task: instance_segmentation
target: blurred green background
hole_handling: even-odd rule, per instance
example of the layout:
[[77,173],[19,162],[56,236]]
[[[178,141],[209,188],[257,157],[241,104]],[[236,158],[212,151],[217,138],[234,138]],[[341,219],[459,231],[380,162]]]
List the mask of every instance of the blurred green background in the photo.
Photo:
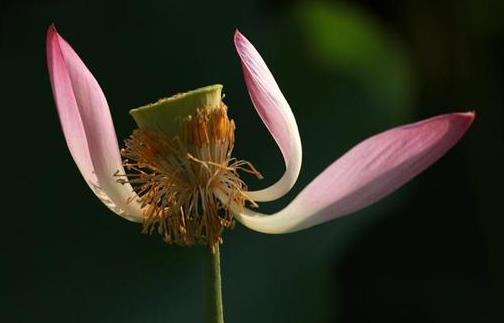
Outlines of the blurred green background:
[[0,66],[4,211],[3,215],[0,322],[205,322],[202,270],[205,249],[166,246],[159,237],[140,234],[141,227],[110,213],[85,185],[69,154],[59,125],[49,83],[45,58],[45,32],[53,21],[93,72],[107,95],[119,138],[126,138],[135,126],[127,110],[172,94],[212,83],[223,83],[227,103],[238,127],[235,156],[251,161],[267,178],[260,182],[247,178],[252,188],[260,188],[276,181],[284,169],[279,151],[255,112],[248,97],[231,37],[236,27],[252,41],[268,63],[297,118],[304,149],[303,171],[293,191],[282,201],[261,205],[263,211],[279,210],[333,160],[362,139],[393,126],[452,111],[477,110],[477,120],[463,140],[438,163],[392,196],[359,213],[298,233],[286,235],[264,235],[239,226],[225,233],[222,249],[226,322],[498,322],[504,294],[503,177],[504,138],[503,131],[504,41],[503,2],[499,1],[289,1],[83,1],[4,1],[0,3]]

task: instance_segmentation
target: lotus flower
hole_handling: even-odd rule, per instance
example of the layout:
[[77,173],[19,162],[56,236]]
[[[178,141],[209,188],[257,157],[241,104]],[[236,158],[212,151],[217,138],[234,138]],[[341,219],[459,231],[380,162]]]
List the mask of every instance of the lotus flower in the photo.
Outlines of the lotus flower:
[[[275,214],[262,214],[239,205],[222,190],[216,189],[209,192],[227,206],[234,217],[246,227],[263,233],[284,233],[298,231],[357,211],[383,198],[416,176],[444,155],[466,132],[475,118],[474,112],[444,114],[415,123],[393,128],[368,138],[355,146],[328,167],[300,192],[288,206]],[[127,181],[119,182],[114,174],[125,173],[117,139],[107,101],[97,81],[68,43],[50,26],[47,36],[47,58],[52,88],[60,120],[69,150],[83,177],[97,197],[115,213],[133,222],[144,222],[146,205],[144,204]],[[301,142],[295,117],[269,69],[255,48],[240,32],[235,31],[234,41],[241,63],[247,88],[254,107],[276,142],[284,158],[285,172],[276,183],[264,189],[246,192],[247,199],[257,202],[272,201],[282,197],[294,186],[301,169],[302,153]]]

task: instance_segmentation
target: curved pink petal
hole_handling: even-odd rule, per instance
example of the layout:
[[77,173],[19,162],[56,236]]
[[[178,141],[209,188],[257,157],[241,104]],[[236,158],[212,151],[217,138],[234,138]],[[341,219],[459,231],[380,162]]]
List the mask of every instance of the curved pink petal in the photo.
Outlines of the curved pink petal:
[[[284,209],[274,215],[265,215],[246,209],[240,210],[236,206],[233,210],[242,224],[254,230],[267,233],[283,233],[301,230],[359,210],[383,198],[413,178],[440,158],[462,137],[476,116],[473,112],[442,115],[412,124],[394,128],[369,138],[354,147],[320,174]],[[225,200],[221,194],[221,200]]]
[[298,177],[301,166],[302,158],[302,151],[301,142],[296,121],[290,107],[279,88],[273,76],[260,55],[249,41],[236,29],[234,37],[235,46],[240,57],[245,80],[252,102],[261,118],[275,140],[280,149],[284,159],[286,169],[281,179],[269,187],[258,191],[252,191],[248,193],[253,200],[260,201],[269,201],[277,199],[286,194],[294,185]]
[[47,59],[52,88],[65,138],[72,156],[84,178],[95,194],[114,212],[132,221],[141,222],[143,218],[140,206],[135,200],[129,201],[134,195],[132,187],[128,184],[124,185],[117,183],[117,179],[114,175],[117,171],[124,173],[114,128],[107,102],[102,90],[93,76],[71,47],[57,32],[54,26],[50,26],[47,35]]

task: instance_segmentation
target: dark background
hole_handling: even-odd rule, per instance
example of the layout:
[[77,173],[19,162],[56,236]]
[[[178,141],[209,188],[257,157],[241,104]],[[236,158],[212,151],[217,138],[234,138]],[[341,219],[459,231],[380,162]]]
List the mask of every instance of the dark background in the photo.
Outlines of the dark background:
[[232,41],[234,29],[238,28],[253,42],[267,62],[295,113],[303,142],[304,156],[302,173],[292,193],[279,202],[261,205],[263,211],[278,211],[318,173],[350,147],[370,135],[395,126],[446,112],[477,110],[477,120],[466,136],[442,160],[392,196],[359,213],[291,235],[267,235],[253,232],[239,225],[224,234],[223,257],[225,311],[227,322],[498,322],[503,296],[503,163],[504,7],[502,1],[342,1],[336,2],[288,1],[278,2],[256,1],[0,1],[0,78],[3,179],[3,207],[0,322],[204,322],[202,271],[205,249],[166,246],[157,235],[140,235],[140,226],[126,221],[108,211],[85,185],[66,148],[52,97],[45,60],[45,32],[53,21],[97,78],[107,96],[120,140],[127,137],[135,126],[127,110],[172,94],[212,83],[223,83],[227,103],[238,127],[235,156],[252,161],[267,178],[260,183],[246,178],[253,189],[271,184],[283,173],[281,155],[250,103]]

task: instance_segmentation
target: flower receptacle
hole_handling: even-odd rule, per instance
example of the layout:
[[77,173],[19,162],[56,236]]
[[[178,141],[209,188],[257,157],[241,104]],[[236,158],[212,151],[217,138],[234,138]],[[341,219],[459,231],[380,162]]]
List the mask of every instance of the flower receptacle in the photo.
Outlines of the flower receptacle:
[[222,99],[222,85],[216,84],[192,90],[188,92],[180,93],[170,97],[161,99],[154,103],[130,110],[130,113],[140,129],[159,131],[165,134],[169,137],[173,137],[179,134],[180,127],[184,119],[190,115],[192,115],[199,109],[211,109],[219,107]]

